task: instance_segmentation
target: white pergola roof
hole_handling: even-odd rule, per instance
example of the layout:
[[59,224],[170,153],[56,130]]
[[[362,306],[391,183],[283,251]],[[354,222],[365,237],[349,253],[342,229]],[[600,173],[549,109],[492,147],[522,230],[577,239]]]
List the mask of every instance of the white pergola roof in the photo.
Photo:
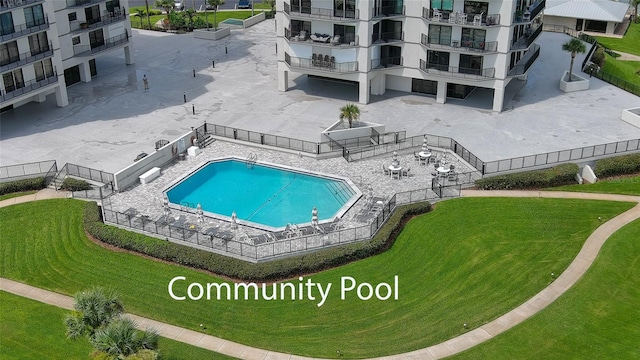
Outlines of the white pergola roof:
[[625,15],[629,7],[628,3],[619,2],[611,0],[547,0],[544,14],[550,16],[566,17],[570,18],[594,20],[619,23],[623,21]]

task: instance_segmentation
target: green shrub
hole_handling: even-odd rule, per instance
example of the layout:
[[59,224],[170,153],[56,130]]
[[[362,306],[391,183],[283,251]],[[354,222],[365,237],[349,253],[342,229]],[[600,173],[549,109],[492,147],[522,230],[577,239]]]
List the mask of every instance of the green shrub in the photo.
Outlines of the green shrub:
[[39,190],[45,188],[45,177],[39,177],[37,178],[33,178],[13,181],[4,183],[0,183],[0,195],[4,195],[6,194],[26,191],[33,190]]
[[594,52],[592,56],[591,61],[596,64],[600,67],[602,68],[604,66],[605,60],[605,53],[602,47],[598,46]]
[[62,190],[75,191],[79,191],[90,190],[93,188],[92,187],[89,183],[84,180],[67,177],[68,178],[65,178],[60,188]]
[[334,267],[381,253],[390,247],[408,219],[415,215],[431,211],[431,205],[427,203],[414,204],[398,207],[386,223],[370,241],[364,241],[318,251],[313,253],[302,255],[256,264],[233,258],[151,237],[102,223],[96,202],[88,202],[85,208],[84,215],[84,225],[87,232],[97,239],[111,245],[124,249],[133,251],[163,260],[195,268],[209,271],[219,275],[247,281],[255,281],[276,280],[293,277]]
[[502,190],[519,189],[542,188],[551,187],[575,183],[575,176],[579,171],[578,165],[574,164],[563,164],[547,169],[523,172],[497,176],[480,179],[475,182],[475,185],[482,190]]
[[606,177],[629,174],[640,173],[640,153],[602,159],[597,161],[594,168],[594,173],[599,177]]

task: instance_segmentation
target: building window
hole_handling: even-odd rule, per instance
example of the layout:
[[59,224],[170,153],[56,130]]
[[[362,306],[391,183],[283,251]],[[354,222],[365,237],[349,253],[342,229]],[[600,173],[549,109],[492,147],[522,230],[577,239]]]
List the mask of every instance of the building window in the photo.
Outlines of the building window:
[[453,0],[431,0],[431,8],[433,9],[437,9],[443,11],[453,11]]
[[467,28],[463,28],[462,31],[461,46],[463,47],[477,49],[484,49],[485,45],[486,34],[486,30]]
[[49,50],[48,38],[46,32],[41,32],[36,34],[29,36],[29,41],[31,53],[32,56],[42,53]]
[[342,25],[334,24],[333,28],[333,32],[334,36],[339,34],[339,43],[344,44],[350,44],[351,42],[355,42],[355,26]]
[[355,18],[356,0],[334,0],[334,16],[338,17]]
[[99,4],[88,8],[85,8],[85,14],[86,22],[89,24],[93,24],[98,22],[101,20],[100,15]]
[[483,58],[482,56],[478,56],[461,54],[460,57],[459,73],[473,74],[478,75],[482,75],[482,62]]
[[412,81],[412,92],[427,94],[432,95],[437,95],[437,81],[426,80],[413,78]]
[[433,25],[429,25],[429,43],[432,44],[450,45],[451,41],[452,27],[450,26]]
[[428,51],[427,56],[427,68],[431,68],[443,71],[449,71],[449,61],[450,53],[446,52],[432,51]]
[[297,36],[300,32],[301,31],[306,31],[308,37],[311,33],[311,22],[309,21],[291,20],[290,24],[291,28],[291,33],[293,36]]
[[117,9],[119,10],[120,8],[120,4],[119,0],[112,0],[106,2],[106,8],[108,12],[112,13]]
[[467,14],[474,14],[472,15],[479,14],[483,14],[483,18],[482,20],[484,23],[485,19],[485,18],[488,13],[488,9],[489,5],[487,2],[471,1],[465,1],[464,4],[464,12]]
[[3,80],[5,91],[5,93],[8,93],[24,87],[24,81],[22,71],[22,69],[17,69],[13,71],[3,74]]
[[15,32],[14,26],[12,18],[12,13],[10,12],[5,12],[7,13],[0,14],[0,36],[2,36],[10,34]]
[[50,58],[45,59],[45,60],[34,63],[34,67],[37,81],[40,81],[50,77],[53,76],[53,68],[51,58]]
[[24,14],[27,27],[31,27],[41,25],[45,23],[44,14],[43,9],[41,4],[30,7],[24,8]]
[[8,43],[0,44],[0,67],[14,62],[19,60],[20,58],[18,50],[17,41],[13,41]]
[[68,18],[69,22],[76,21],[77,19],[77,13],[75,12],[73,12],[68,14]]
[[101,46],[105,45],[103,31],[102,29],[98,29],[98,30],[90,32],[89,34],[89,38],[91,49]]
[[295,12],[309,14],[311,13],[311,0],[291,0],[291,8],[292,12]]
[[81,42],[80,36],[75,36],[77,37],[72,37],[72,45],[79,45]]

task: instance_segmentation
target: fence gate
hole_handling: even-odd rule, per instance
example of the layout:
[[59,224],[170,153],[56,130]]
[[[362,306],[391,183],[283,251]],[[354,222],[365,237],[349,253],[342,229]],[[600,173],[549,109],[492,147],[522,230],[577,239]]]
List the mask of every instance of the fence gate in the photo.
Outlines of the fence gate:
[[443,184],[439,182],[438,178],[437,177],[433,177],[435,178],[432,178],[432,182],[431,187],[432,191],[438,195],[438,197],[442,198],[443,196]]

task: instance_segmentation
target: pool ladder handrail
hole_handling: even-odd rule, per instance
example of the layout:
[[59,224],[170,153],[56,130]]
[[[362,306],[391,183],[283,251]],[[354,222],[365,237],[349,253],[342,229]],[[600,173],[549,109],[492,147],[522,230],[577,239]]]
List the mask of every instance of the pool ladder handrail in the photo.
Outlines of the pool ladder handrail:
[[257,157],[258,159],[257,153],[250,153],[246,159],[245,164],[247,168],[252,168],[255,163],[257,162]]

